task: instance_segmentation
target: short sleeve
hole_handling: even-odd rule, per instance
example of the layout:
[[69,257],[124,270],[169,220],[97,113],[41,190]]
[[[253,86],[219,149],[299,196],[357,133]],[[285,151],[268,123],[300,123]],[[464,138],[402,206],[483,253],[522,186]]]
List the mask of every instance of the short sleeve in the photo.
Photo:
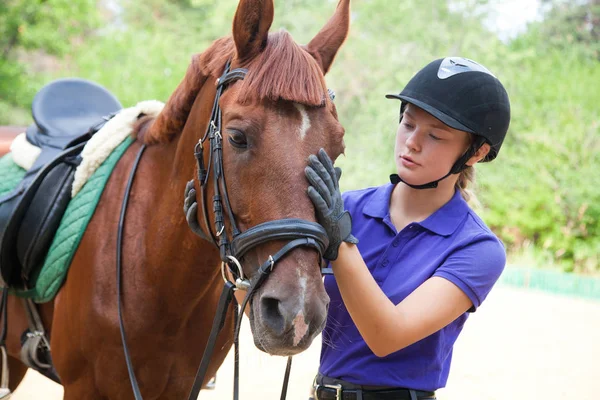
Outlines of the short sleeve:
[[484,234],[476,238],[467,245],[452,252],[441,266],[435,272],[433,276],[438,276],[446,279],[458,286],[470,299],[473,305],[469,312],[474,312],[485,299],[500,276],[506,264],[506,254],[505,249],[501,242],[494,235]]

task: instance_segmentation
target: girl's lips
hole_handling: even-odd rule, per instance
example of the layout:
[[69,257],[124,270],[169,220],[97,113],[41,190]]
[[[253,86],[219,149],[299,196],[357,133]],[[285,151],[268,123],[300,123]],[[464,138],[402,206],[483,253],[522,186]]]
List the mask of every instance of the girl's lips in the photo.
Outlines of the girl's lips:
[[415,162],[409,157],[403,156],[401,156],[402,164],[407,167],[414,167],[420,165]]

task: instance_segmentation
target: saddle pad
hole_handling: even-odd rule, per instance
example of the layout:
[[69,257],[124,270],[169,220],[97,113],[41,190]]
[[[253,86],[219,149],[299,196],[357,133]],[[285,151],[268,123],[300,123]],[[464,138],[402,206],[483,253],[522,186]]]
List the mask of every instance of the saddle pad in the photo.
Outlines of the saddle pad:
[[0,197],[12,191],[21,181],[26,174],[26,170],[22,168],[14,162],[12,153],[9,153],[0,158]]
[[62,219],[45,260],[42,268],[32,276],[31,282],[36,283],[32,289],[20,291],[16,290],[11,292],[20,297],[29,297],[39,304],[52,300],[62,285],[75,252],[92,217],[107,182],[115,166],[121,157],[135,139],[127,137],[104,161],[96,170],[76,196],[70,202]]

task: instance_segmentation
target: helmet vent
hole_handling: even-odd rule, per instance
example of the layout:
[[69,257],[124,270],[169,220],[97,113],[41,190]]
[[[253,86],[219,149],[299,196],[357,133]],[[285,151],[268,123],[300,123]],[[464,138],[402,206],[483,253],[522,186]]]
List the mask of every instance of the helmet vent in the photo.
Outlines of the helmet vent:
[[446,79],[461,73],[474,72],[482,72],[494,76],[489,70],[474,61],[470,60],[466,58],[458,57],[446,57],[441,63],[439,67],[437,75],[439,79]]

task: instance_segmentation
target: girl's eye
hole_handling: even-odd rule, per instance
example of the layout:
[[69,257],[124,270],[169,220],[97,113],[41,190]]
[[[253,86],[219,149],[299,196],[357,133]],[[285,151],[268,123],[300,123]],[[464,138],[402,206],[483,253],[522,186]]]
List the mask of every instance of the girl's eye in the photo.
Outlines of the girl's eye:
[[232,146],[237,147],[235,148],[243,149],[247,148],[247,141],[246,137],[242,132],[236,131],[231,131],[231,132],[228,139]]
[[408,122],[404,121],[403,124],[407,129],[411,129],[415,127],[414,126]]
[[436,136],[433,134],[429,134],[429,135],[432,139],[437,141],[438,140],[442,140],[441,138]]

